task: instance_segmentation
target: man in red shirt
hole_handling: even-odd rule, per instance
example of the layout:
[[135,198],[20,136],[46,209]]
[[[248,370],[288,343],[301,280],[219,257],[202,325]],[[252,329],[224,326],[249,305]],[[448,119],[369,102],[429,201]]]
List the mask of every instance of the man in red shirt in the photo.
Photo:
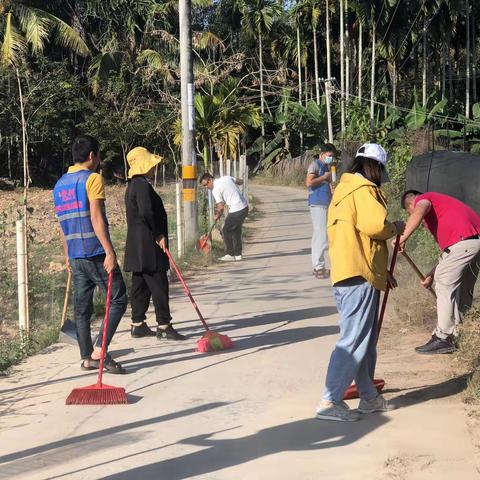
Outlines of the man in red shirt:
[[422,354],[435,354],[450,353],[454,351],[454,338],[458,324],[462,323],[464,314],[472,304],[474,286],[480,269],[480,216],[472,209],[461,201],[447,195],[431,192],[423,193],[413,190],[404,192],[401,200],[402,206],[410,215],[403,234],[400,239],[400,248],[403,249],[407,240],[422,222],[434,237],[442,252],[439,262],[421,283],[425,287],[430,287],[435,279],[435,289],[437,296],[437,326],[430,340],[426,344],[415,348],[416,352]]

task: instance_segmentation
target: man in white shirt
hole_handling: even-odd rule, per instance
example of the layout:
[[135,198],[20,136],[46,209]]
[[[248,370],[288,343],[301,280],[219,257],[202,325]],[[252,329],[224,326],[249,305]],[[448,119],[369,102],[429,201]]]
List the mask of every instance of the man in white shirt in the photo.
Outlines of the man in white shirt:
[[215,201],[215,222],[222,216],[226,204],[228,208],[228,214],[225,220],[223,231],[223,237],[226,250],[226,255],[218,259],[225,262],[232,261],[238,261],[242,260],[242,226],[248,214],[248,203],[238,187],[243,181],[230,176],[224,176],[215,179],[210,173],[205,173],[200,180],[202,186],[211,190]]

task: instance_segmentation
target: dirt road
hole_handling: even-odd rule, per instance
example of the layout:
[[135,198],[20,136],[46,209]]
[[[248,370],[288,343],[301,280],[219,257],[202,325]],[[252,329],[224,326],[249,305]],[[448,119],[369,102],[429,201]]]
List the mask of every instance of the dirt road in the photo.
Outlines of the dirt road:
[[[129,406],[89,407],[66,407],[63,401],[72,388],[94,382],[94,376],[80,372],[78,354],[74,347],[55,345],[47,353],[30,358],[8,377],[0,379],[0,478],[11,479],[183,479],[326,480],[374,479],[476,479],[475,451],[467,430],[464,409],[457,395],[443,394],[429,401],[427,394],[407,397],[405,392],[386,393],[401,408],[388,414],[374,414],[354,424],[318,421],[313,418],[330,355],[339,331],[329,282],[312,278],[310,262],[310,218],[302,191],[277,187],[254,187],[253,192],[261,201],[262,216],[251,225],[252,233],[243,262],[212,268],[208,274],[189,283],[202,310],[215,327],[234,338],[236,349],[213,355],[199,355],[193,349],[201,329],[178,284],[173,288],[172,305],[176,325],[191,338],[183,343],[163,343],[153,339],[131,340],[126,317],[112,346],[113,353],[130,371],[125,377],[107,375],[107,382],[125,386],[132,402]],[[401,383],[402,365],[389,358],[387,370],[397,372],[396,384]],[[382,377],[386,365],[381,358],[377,373]],[[421,371],[412,388],[422,385]],[[415,362],[414,357],[401,362]]]

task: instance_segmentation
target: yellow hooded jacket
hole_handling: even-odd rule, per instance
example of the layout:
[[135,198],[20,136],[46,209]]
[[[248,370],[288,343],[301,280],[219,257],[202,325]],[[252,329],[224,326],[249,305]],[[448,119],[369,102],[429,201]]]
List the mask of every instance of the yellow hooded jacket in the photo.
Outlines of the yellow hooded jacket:
[[328,213],[328,220],[327,227],[329,242],[329,251],[331,262],[331,279],[333,284],[357,276],[363,277],[378,290],[385,290],[388,265],[388,251],[386,240],[396,235],[396,229],[394,225],[386,220],[387,216],[386,200],[380,189],[372,182],[360,175],[345,173],[335,189]]

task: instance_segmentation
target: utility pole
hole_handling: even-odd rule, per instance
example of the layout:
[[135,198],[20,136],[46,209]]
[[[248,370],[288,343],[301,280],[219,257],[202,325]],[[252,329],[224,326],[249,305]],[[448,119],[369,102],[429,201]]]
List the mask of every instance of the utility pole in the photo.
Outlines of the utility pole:
[[182,169],[183,191],[184,215],[185,229],[184,227],[185,243],[187,247],[195,241],[198,235],[197,198],[197,181],[195,139],[194,81],[193,74],[192,40],[191,25],[191,0],[179,0],[180,49],[181,93],[182,146]]

